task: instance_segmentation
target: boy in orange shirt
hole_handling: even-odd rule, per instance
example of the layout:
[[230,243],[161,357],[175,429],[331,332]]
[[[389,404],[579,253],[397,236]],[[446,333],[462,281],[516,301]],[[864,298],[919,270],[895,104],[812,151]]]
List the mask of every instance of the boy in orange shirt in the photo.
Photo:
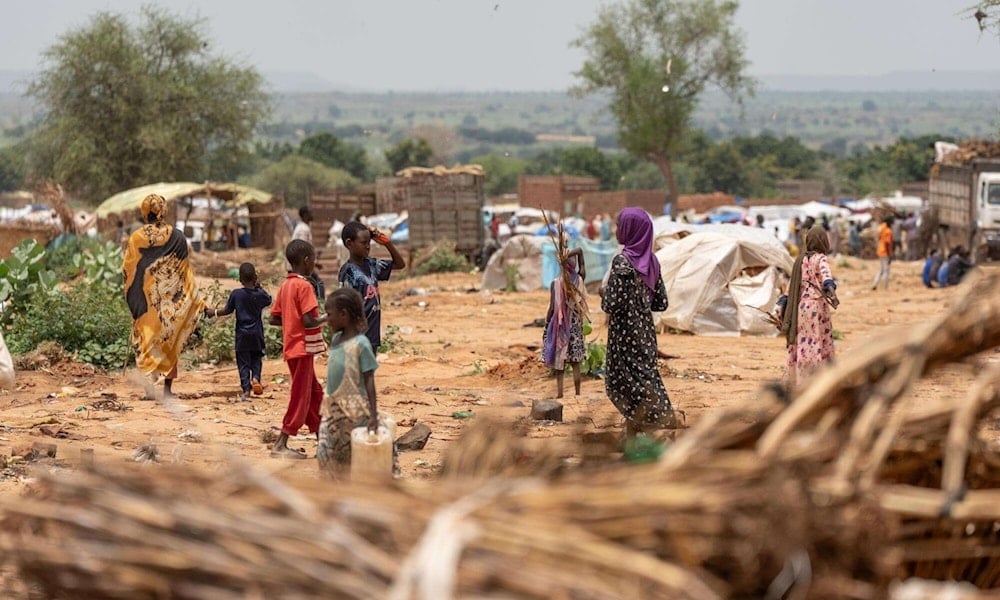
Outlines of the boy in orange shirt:
[[880,269],[875,278],[872,285],[872,290],[876,290],[880,281],[884,280],[884,289],[888,290],[890,274],[890,265],[894,249],[892,227],[893,219],[893,215],[887,215],[880,226],[877,247],[877,255],[880,261]]
[[281,432],[271,452],[271,457],[282,458],[305,459],[305,455],[288,447],[287,442],[290,436],[296,435],[304,423],[311,433],[317,433],[320,425],[320,409],[323,398],[323,390],[315,374],[313,356],[325,350],[321,329],[323,319],[319,314],[317,299],[309,276],[313,273],[316,255],[313,245],[303,240],[292,240],[286,247],[285,253],[292,270],[279,288],[271,311],[270,324],[282,327],[283,345],[283,357],[288,365],[291,377],[291,385],[289,405],[283,419]]

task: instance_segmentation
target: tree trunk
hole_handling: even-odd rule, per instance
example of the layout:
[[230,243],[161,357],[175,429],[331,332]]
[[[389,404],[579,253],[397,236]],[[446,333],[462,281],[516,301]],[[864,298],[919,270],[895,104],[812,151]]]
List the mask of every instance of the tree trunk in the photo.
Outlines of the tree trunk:
[[677,202],[678,198],[678,194],[676,181],[672,167],[672,162],[669,157],[661,156],[653,156],[652,159],[661,171],[667,183],[667,201],[670,206],[669,216],[673,219],[676,215],[678,210]]

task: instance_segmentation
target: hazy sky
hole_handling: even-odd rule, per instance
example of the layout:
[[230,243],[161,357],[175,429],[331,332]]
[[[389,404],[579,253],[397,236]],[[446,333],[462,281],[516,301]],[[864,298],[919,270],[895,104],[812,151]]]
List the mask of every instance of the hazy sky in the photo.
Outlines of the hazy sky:
[[[185,17],[205,17],[215,49],[266,72],[307,71],[344,90],[560,90],[569,87],[584,55],[567,45],[609,0],[281,0],[266,2],[255,0],[159,0],[155,3]],[[994,34],[980,35],[974,21],[961,14],[976,0],[744,0],[736,21],[745,34],[752,75],[878,75],[894,71],[996,70],[1000,64],[1000,43]],[[105,10],[137,14],[139,2],[123,0],[0,0],[0,18],[5,23],[0,40],[0,70],[35,70],[43,50],[69,29],[84,26],[95,12]]]

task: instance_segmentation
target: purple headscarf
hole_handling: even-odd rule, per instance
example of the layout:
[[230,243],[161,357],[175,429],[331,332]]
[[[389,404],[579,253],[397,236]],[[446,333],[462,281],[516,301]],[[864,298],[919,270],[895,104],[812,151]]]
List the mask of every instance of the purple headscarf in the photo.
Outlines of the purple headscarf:
[[660,265],[653,252],[653,244],[654,232],[651,218],[644,210],[634,207],[630,207],[622,210],[619,216],[617,232],[617,240],[624,246],[623,254],[629,262],[636,270],[649,289],[655,292],[657,282],[660,277]]

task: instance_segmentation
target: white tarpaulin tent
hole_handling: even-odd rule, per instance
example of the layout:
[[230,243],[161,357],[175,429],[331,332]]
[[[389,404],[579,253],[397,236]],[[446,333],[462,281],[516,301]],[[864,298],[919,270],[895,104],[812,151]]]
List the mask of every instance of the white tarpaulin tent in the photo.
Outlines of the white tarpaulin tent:
[[[483,289],[505,289],[508,284],[508,275],[512,276],[516,272],[518,291],[529,291],[548,288],[550,283],[558,274],[558,266],[555,255],[555,248],[550,237],[520,234],[512,237],[498,250],[491,256],[483,274]],[[571,239],[568,244],[570,248],[582,247],[583,251],[587,274],[586,282],[600,281],[609,268],[613,257],[619,252],[619,245],[615,242],[602,242],[583,239]]]
[[749,335],[774,336],[778,333],[774,326],[764,321],[757,308],[768,311],[772,308],[791,271],[793,260],[781,244],[764,230],[740,226],[730,226],[724,233],[713,231],[700,231],[666,244],[656,253],[669,300],[669,307],[661,316],[661,322],[671,327],[701,335],[730,336]]
[[912,196],[904,196],[901,192],[897,192],[894,196],[875,198],[866,197],[856,201],[846,203],[846,207],[855,212],[862,212],[869,211],[878,206],[883,205],[887,205],[895,209],[901,209],[913,212],[920,210],[924,205],[924,201],[920,197]]

